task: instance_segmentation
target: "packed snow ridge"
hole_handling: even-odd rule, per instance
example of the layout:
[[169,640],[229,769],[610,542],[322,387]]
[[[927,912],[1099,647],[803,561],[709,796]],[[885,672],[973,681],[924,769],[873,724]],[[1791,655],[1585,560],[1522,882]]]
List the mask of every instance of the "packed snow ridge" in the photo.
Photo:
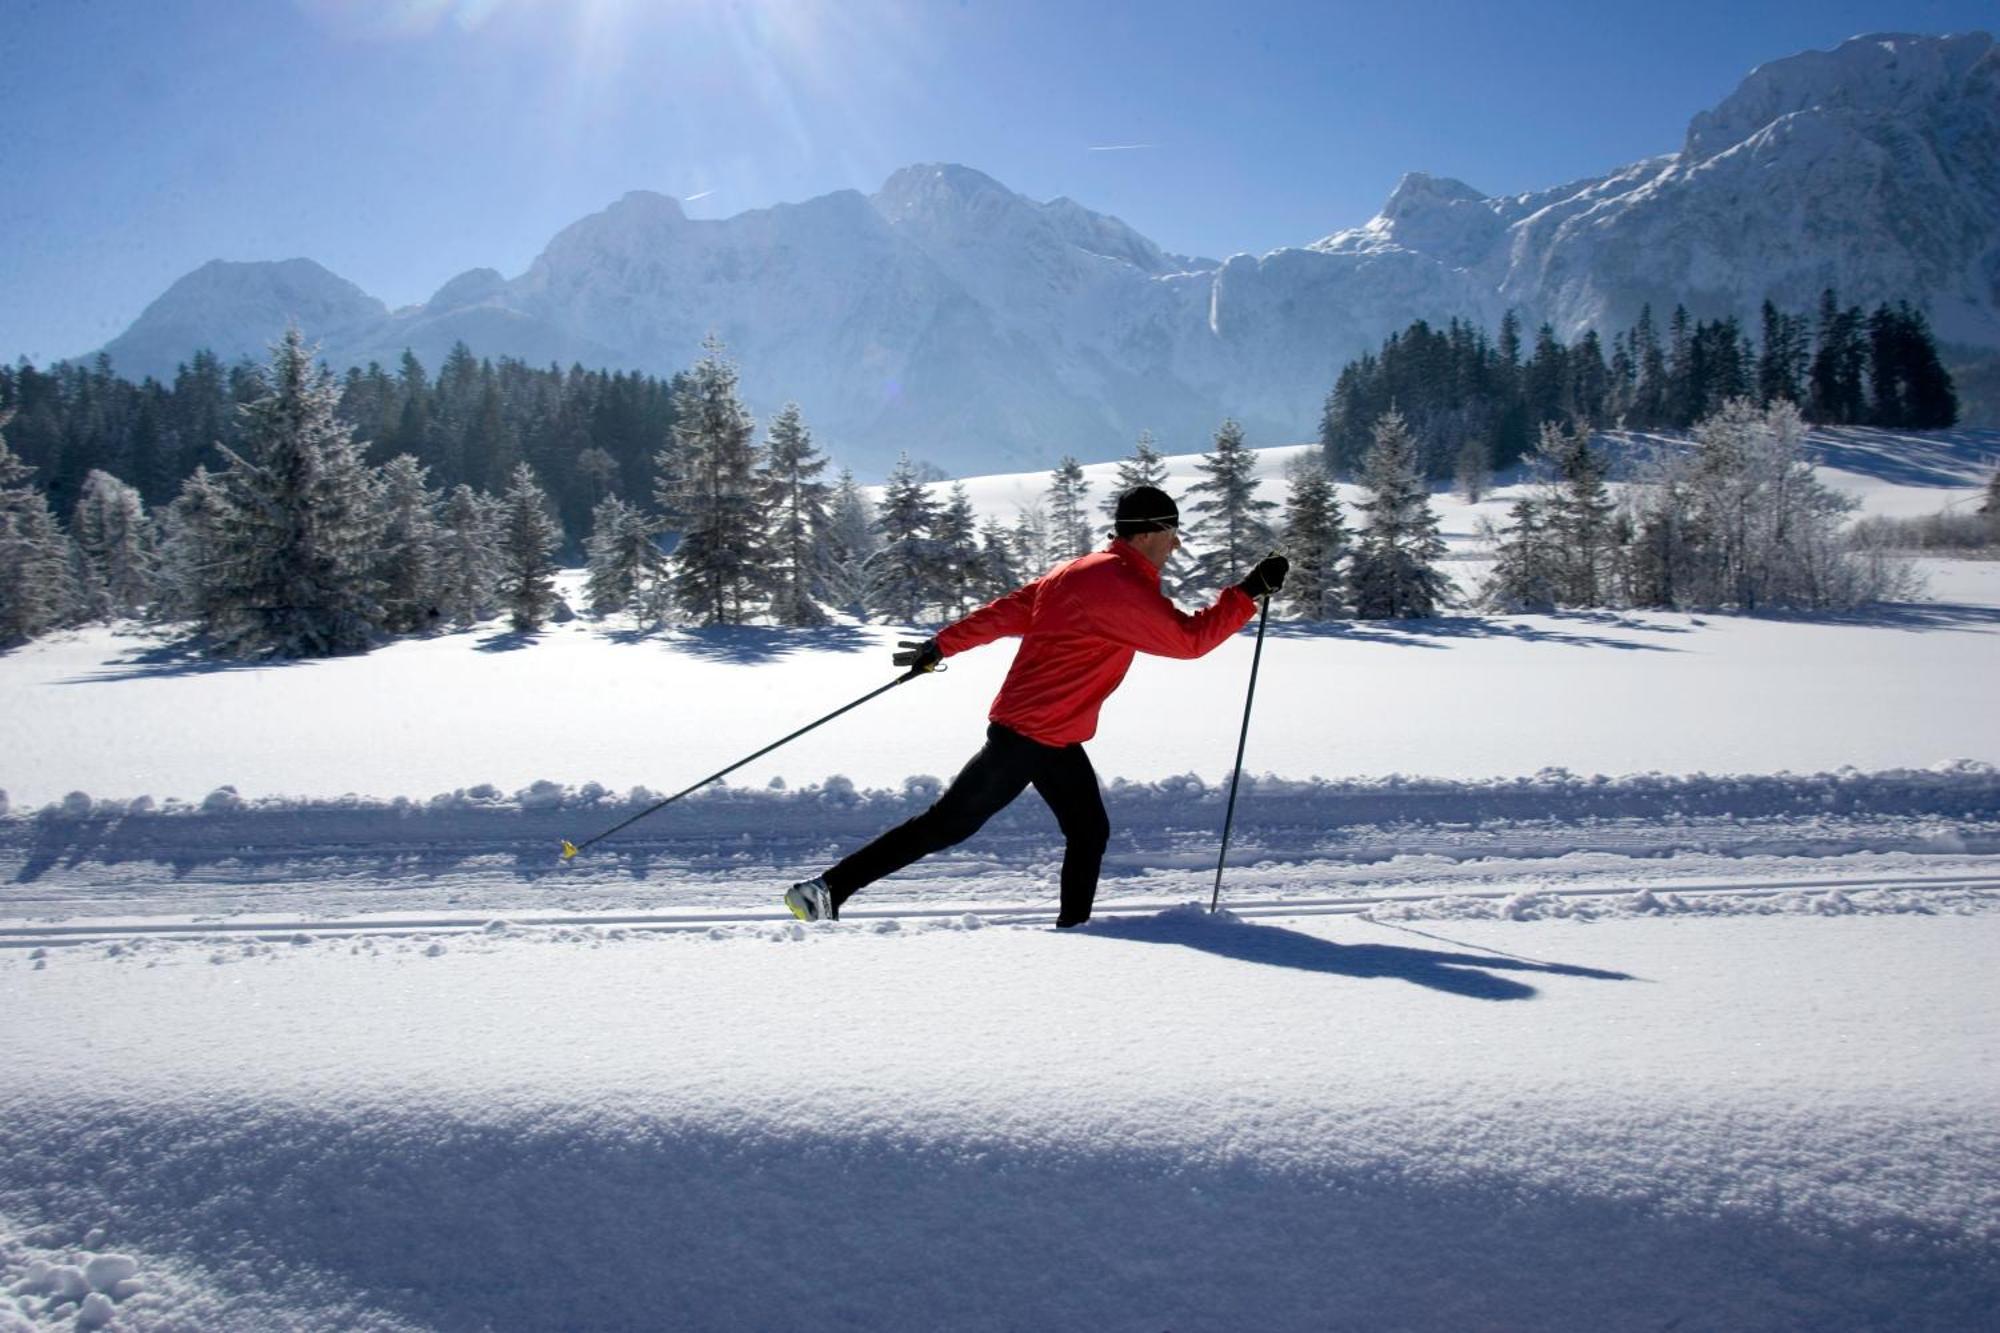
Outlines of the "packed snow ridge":
[[[1577,775],[1556,767],[1523,778],[1448,780],[1398,774],[1340,781],[1243,774],[1244,799],[1279,808],[1286,819],[1319,815],[1344,823],[1400,819],[1431,822],[1719,814],[1753,817],[1860,810],[1906,814],[1955,814],[2000,809],[2000,768],[1965,758],[1919,769],[1728,775]],[[659,803],[664,795],[642,786],[617,793],[596,782],[572,786],[543,779],[509,793],[485,783],[425,797],[242,797],[232,785],[219,786],[198,803],[138,797],[95,797],[79,790],[36,811],[12,811],[0,789],[0,817],[54,823],[69,820],[132,820],[381,813],[405,819],[465,812],[593,812],[613,815]],[[938,777],[911,776],[899,790],[861,789],[845,776],[800,788],[711,786],[686,796],[693,823],[704,831],[779,830],[790,815],[822,828],[828,811],[861,810],[869,820],[922,810],[943,790]],[[1130,822],[1159,827],[1204,822],[1228,790],[1191,773],[1153,782],[1109,779],[1104,799]]]
[[[510,793],[486,784],[424,798],[245,798],[226,786],[198,802],[94,798],[84,793],[0,819],[0,878],[13,882],[2,903],[18,915],[104,902],[178,910],[271,910],[273,901],[319,912],[418,906],[513,910],[529,901],[587,911],[613,904],[770,909],[776,885],[812,872],[936,800],[940,779],[917,775],[898,789],[863,790],[840,776],[798,789],[711,787],[618,831],[571,862],[558,849],[612,828],[660,801],[659,793],[540,781]],[[1437,896],[1533,876],[1579,886],[1746,876],[1765,882],[1810,876],[1932,878],[1974,869],[2000,848],[2000,770],[1963,760],[1930,768],[1791,775],[1583,777],[1555,770],[1520,779],[1446,781],[1399,776],[1342,782],[1245,775],[1233,825],[1233,891],[1296,902],[1333,893]],[[1104,793],[1113,828],[1103,901],[1184,901],[1212,871],[1228,788],[1188,775],[1156,782],[1108,781]],[[1036,902],[1047,896],[1061,839],[1041,802],[1022,799],[994,818],[972,839],[876,889],[865,906],[892,911]],[[523,899],[550,889],[598,897]]]

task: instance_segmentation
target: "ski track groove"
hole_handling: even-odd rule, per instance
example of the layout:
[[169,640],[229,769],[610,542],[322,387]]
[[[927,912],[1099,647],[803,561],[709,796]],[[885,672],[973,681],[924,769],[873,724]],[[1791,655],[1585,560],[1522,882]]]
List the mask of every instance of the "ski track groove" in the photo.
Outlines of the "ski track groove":
[[[232,921],[224,923],[160,923],[0,925],[0,949],[99,944],[131,939],[283,942],[296,939],[391,938],[485,933],[497,924],[523,931],[601,927],[644,933],[700,932],[718,927],[788,923],[792,918],[781,908],[755,911],[701,910],[624,913],[548,912],[370,920],[365,919]],[[1854,890],[1963,891],[2000,898],[2000,874],[1933,877],[1906,875],[1879,877],[1648,883],[1641,888],[1596,886],[1534,889],[1538,897],[1569,899],[1629,897],[1639,892],[1754,898],[1796,893],[1823,895]],[[1258,919],[1361,914],[1377,906],[1418,904],[1449,899],[1503,901],[1523,892],[1519,888],[1307,898],[1250,899],[1225,903],[1226,910],[1239,918]],[[986,904],[970,900],[949,906],[863,907],[845,914],[844,921],[943,920],[975,916],[1029,925],[1054,920],[1054,908],[1038,905]],[[1096,917],[1133,916],[1163,911],[1161,901],[1103,903],[1096,908]]]

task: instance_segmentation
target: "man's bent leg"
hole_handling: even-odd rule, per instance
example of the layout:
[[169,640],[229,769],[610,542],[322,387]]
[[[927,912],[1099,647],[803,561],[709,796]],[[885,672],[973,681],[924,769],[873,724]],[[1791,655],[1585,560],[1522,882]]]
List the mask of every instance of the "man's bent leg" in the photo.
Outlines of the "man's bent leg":
[[1109,824],[1095,772],[1080,743],[1057,750],[1046,750],[1033,780],[1037,791],[1053,811],[1067,843],[1061,873],[1061,899],[1057,926],[1076,926],[1089,919],[1109,834]]
[[992,726],[985,746],[971,759],[936,802],[925,812],[886,832],[827,871],[824,878],[832,894],[835,910],[861,888],[925,856],[969,838],[992,816],[1018,796],[1029,783],[1033,743],[998,726]]

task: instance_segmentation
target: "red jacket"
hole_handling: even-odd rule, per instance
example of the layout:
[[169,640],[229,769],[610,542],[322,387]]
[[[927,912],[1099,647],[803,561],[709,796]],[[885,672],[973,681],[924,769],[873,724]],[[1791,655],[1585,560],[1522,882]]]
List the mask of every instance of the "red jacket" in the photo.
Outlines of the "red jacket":
[[937,634],[937,643],[946,657],[1009,635],[1024,640],[989,714],[990,720],[1044,744],[1060,747],[1094,737],[1101,704],[1123,680],[1136,651],[1189,660],[1206,654],[1247,623],[1257,609],[1253,598],[1235,586],[1226,589],[1212,606],[1192,616],[1180,611],[1160,592],[1160,571],[1129,543],[1114,539],[1109,548],[1065,562],[1040,578],[974,612]]

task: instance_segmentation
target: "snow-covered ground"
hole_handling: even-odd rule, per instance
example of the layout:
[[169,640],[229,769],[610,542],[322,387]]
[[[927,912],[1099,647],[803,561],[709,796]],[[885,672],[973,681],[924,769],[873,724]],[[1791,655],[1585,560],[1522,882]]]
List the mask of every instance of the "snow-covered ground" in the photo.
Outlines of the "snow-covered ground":
[[[2000,564],[1930,562],[1930,600],[1835,620],[1648,615],[1527,617],[1274,632],[1266,647],[1221,916],[1204,912],[1251,645],[1246,633],[1200,663],[1141,662],[1092,743],[1115,829],[1097,921],[1081,932],[1050,931],[1060,843],[1039,802],[1024,799],[970,842],[869,890],[837,926],[802,928],[774,909],[775,889],[921,806],[970,750],[1009,649],[973,652],[564,864],[555,852],[884,681],[891,629],[631,635],[580,621],[525,643],[491,630],[394,645],[361,659],[247,669],[170,660],[140,634],[86,631],[0,655],[0,1225],[0,1329],[1008,1328],[1985,1328],[2000,1302],[2000,723],[1992,714]],[[1972,494],[1978,439],[1923,454],[1858,432],[1830,476],[1876,512],[1929,512]],[[971,487],[1005,517],[1007,478]],[[1441,505],[1464,554],[1473,515]]]
[[24,1319],[66,1329],[78,1306],[48,1304],[70,1269],[113,1254],[133,1259],[138,1290],[117,1306],[120,1327],[285,1328],[1978,1328],[2000,1298],[1995,956],[2000,916],[1947,909],[1908,915],[1457,922],[1415,930],[1338,918],[1238,922],[1186,910],[1108,921],[1075,937],[968,917],[823,928],[744,924],[674,935],[495,927],[461,939],[100,947],[0,958],[10,1072],[0,1094],[0,1262]]

